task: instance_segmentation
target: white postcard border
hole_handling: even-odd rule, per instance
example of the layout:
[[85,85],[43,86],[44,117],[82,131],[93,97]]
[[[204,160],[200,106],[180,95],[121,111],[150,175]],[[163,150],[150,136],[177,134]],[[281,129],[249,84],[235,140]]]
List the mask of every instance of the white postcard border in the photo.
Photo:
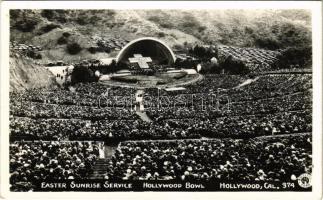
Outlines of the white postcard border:
[[[1,86],[0,90],[1,130],[1,155],[0,160],[1,172],[0,176],[1,184],[0,196],[9,199],[91,199],[95,198],[122,199],[209,199],[213,198],[222,199],[242,199],[246,198],[263,199],[321,199],[322,189],[322,13],[321,9],[322,5],[322,1],[270,1],[266,2],[252,1],[251,2],[245,1],[215,2],[208,1],[204,2],[188,1],[189,2],[181,1],[177,2],[157,1],[153,2],[149,1],[117,1],[111,2],[93,1],[89,2],[83,1],[72,1],[68,2],[64,1],[41,1],[16,1],[1,2],[1,63],[0,74]],[[10,192],[9,189],[9,89],[9,9],[279,9],[309,9],[312,11],[313,53],[313,162],[314,164],[312,182],[313,180],[313,192],[50,192]]]

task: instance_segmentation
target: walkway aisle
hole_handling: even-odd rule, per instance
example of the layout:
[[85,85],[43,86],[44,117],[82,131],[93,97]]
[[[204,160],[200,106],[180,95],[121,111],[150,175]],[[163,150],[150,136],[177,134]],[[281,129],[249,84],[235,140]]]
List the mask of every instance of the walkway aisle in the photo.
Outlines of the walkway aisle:
[[109,166],[109,159],[114,155],[117,148],[117,145],[106,145],[101,149],[100,147],[100,156],[99,158],[93,166],[93,168],[92,166],[93,171],[89,178],[92,179],[103,179],[106,174],[108,166]]
[[145,112],[141,112],[137,111],[136,114],[144,121],[148,122],[152,122],[152,121],[149,117]]
[[105,145],[104,150],[104,155],[106,159],[108,159],[112,157],[114,155],[117,148],[117,145],[113,146],[107,145]]
[[100,143],[99,146],[99,158],[105,158],[105,148],[104,143]]
[[93,166],[93,168],[92,166],[93,171],[89,178],[92,179],[103,179],[107,172],[107,169],[109,165],[109,160],[105,158],[99,158]]

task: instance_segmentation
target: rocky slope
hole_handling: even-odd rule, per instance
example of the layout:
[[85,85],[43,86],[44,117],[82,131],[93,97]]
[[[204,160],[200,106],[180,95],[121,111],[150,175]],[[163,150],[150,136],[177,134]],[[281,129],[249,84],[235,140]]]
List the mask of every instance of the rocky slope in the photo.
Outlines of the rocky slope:
[[10,91],[18,91],[26,89],[37,88],[44,88],[55,87],[56,83],[54,78],[52,74],[43,66],[36,64],[32,59],[24,57],[20,55],[12,55],[9,60],[10,70]]

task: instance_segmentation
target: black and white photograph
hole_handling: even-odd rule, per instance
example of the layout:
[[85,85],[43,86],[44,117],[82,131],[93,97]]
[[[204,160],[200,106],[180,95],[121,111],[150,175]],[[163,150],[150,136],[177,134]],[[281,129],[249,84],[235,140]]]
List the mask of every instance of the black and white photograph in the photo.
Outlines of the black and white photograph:
[[314,113],[318,107],[313,106],[315,78],[321,80],[321,74],[314,74],[313,29],[314,25],[313,10],[308,8],[292,8],[220,9],[215,6],[203,8],[170,8],[129,9],[103,7],[98,9],[48,8],[9,8],[8,64],[4,67],[8,68],[8,129],[7,138],[9,158],[7,169],[8,190],[15,193],[60,192],[216,192],[313,192],[314,169],[322,167],[313,163],[314,141],[323,132],[315,132]]

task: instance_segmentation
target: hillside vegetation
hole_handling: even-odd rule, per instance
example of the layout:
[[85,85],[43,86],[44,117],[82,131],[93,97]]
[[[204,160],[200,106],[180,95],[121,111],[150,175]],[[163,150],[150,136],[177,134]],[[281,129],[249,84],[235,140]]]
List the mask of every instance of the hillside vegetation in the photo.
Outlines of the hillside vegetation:
[[[121,38],[125,40],[130,40],[145,36],[158,37],[175,49],[179,49],[196,44],[218,44],[242,47],[253,47],[273,50],[278,49],[284,49],[288,47],[304,47],[311,45],[311,14],[305,10],[195,10],[11,10],[11,32],[10,36],[12,41],[40,46],[43,48],[41,62],[46,63],[50,61],[61,60],[68,62],[76,62],[80,60],[94,58],[99,59],[114,56],[117,52],[91,52],[87,49],[97,47],[97,38]],[[70,52],[69,47],[78,44],[77,52]]]

